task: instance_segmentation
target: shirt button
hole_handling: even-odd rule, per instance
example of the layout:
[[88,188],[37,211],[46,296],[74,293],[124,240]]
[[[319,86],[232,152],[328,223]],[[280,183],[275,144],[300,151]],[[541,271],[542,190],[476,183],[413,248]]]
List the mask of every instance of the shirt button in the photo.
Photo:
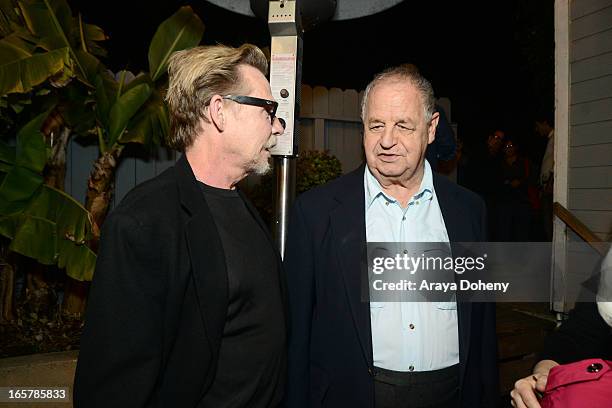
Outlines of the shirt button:
[[385,201],[385,205],[388,206],[389,204],[389,202],[387,201]]
[[404,215],[402,219],[403,221],[406,220],[406,218]]
[[408,252],[406,249],[402,252],[405,254],[409,253]]
[[419,201],[416,201],[416,205],[419,205]]
[[409,326],[410,329],[413,330],[414,330],[415,327],[414,324],[411,323]]
[[409,370],[410,372],[414,371],[414,366],[410,365],[412,366],[409,366]]

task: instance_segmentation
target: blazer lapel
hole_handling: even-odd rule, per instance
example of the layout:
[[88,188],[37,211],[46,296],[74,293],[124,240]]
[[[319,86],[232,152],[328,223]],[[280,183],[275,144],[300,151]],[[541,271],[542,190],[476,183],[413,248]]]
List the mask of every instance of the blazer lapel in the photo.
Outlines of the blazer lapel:
[[[451,181],[440,180],[440,176],[434,173],[434,188],[440,207],[451,245],[454,250],[453,243],[460,242],[471,242],[473,238],[465,236],[465,226],[462,226],[461,222],[465,217],[459,212],[459,208],[465,208],[458,202],[458,198],[453,194],[445,184]],[[472,302],[462,302],[459,293],[458,298],[457,306],[459,345],[460,373],[460,380],[462,380],[465,372],[468,355],[471,327]]]
[[175,166],[181,204],[190,216],[186,224],[186,241],[191,262],[193,279],[202,318],[213,354],[218,352],[227,314],[228,298],[228,282],[224,251],[220,239],[214,220],[189,164],[184,154]]
[[330,215],[333,238],[336,245],[337,253],[354,324],[361,344],[363,353],[368,365],[372,365],[371,323],[370,318],[369,301],[362,302],[362,292],[365,296],[365,300],[369,296],[367,274],[365,216],[365,203],[363,179],[364,165],[346,177],[346,182],[335,198],[339,204]]

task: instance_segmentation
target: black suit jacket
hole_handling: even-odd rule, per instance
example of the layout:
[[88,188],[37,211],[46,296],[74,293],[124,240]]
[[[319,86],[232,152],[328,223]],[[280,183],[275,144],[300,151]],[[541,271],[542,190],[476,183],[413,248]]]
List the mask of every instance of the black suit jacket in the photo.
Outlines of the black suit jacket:
[[[369,303],[361,301],[361,276],[366,263],[365,199],[362,167],[326,185],[305,193],[297,199],[292,213],[284,262],[288,285],[290,318],[289,355],[289,372],[287,396],[287,407],[374,407],[373,362]],[[496,405],[497,389],[495,310],[492,304],[460,303],[458,305],[458,319],[461,393],[462,407],[492,407]],[[483,241],[486,235],[484,203],[478,196],[447,180],[434,174],[434,186],[451,243]]]
[[[215,376],[218,353],[226,319],[228,300],[228,283],[224,251],[214,221],[188,162],[184,155],[176,165],[153,179],[138,186],[127,195],[104,223],[95,274],[91,288],[74,385],[74,407],[195,407],[210,387]],[[267,231],[257,212],[247,201],[247,206],[262,228]],[[281,272],[281,293],[286,304],[284,278]]]

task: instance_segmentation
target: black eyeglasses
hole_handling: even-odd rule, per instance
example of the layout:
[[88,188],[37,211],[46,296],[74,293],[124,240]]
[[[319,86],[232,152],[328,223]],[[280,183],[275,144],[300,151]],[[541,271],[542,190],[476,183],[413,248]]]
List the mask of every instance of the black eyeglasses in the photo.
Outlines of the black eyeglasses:
[[269,115],[271,124],[274,123],[276,111],[278,107],[278,103],[275,101],[259,98],[249,96],[237,95],[226,95],[221,98],[231,100],[237,103],[246,105],[262,107]]

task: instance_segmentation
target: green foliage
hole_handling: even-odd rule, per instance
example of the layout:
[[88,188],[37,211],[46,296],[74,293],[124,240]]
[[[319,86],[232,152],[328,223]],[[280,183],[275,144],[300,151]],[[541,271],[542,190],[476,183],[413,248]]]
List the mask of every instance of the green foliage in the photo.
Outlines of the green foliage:
[[[297,158],[296,169],[296,194],[298,195],[308,190],[317,186],[322,185],[338,177],[342,174],[341,162],[327,151],[306,151]],[[267,174],[261,178],[260,184],[256,186],[247,194],[266,222],[271,225],[274,209],[274,194],[275,178],[273,174]]]
[[65,48],[58,49],[40,54],[31,54],[23,49],[20,49],[6,41],[0,40],[0,60],[4,62],[0,66],[0,94],[5,94],[17,92],[21,93],[28,92],[48,79],[70,66],[69,49]]
[[40,129],[44,120],[48,117],[48,112],[44,112],[27,124],[18,132],[16,145],[13,149],[4,144],[2,158],[6,173],[0,186],[0,215],[8,215],[18,213],[26,208],[29,201],[44,181],[41,173],[46,161],[46,146]]
[[0,234],[10,239],[9,250],[30,257],[43,264],[65,267],[68,275],[78,280],[91,280],[95,263],[95,253],[85,244],[92,237],[92,225],[88,211],[70,196],[63,192],[43,184],[42,172],[47,160],[48,150],[40,128],[50,112],[43,112],[28,123],[18,132],[16,147],[0,144],[0,171],[4,176],[0,185]]
[[127,131],[123,133],[119,140],[121,144],[132,143],[138,143],[148,147],[161,144],[163,140],[167,137],[169,130],[169,120],[167,108],[159,92],[153,92],[149,98],[138,112],[131,120]]
[[175,51],[196,46],[201,40],[205,26],[189,6],[184,6],[159,26],[149,47],[149,57],[150,73],[141,73],[129,81],[125,80],[127,72],[121,72],[119,81],[102,72],[95,80],[95,89],[97,129],[101,151],[120,150],[125,143],[137,143],[146,146],[159,145],[167,133],[169,127],[167,109],[161,96],[163,85],[161,79],[166,71],[170,55]]
[[89,89],[83,86],[68,86],[58,90],[58,97],[57,108],[67,127],[71,129],[74,136],[88,136],[95,127],[96,119],[94,108],[95,104],[95,100]]
[[148,58],[149,62],[149,68],[152,80],[156,81],[165,73],[170,55],[176,51],[193,47],[200,43],[204,30],[204,25],[200,19],[192,10],[190,6],[183,6],[172,16],[161,24],[158,28],[152,40],[149,50]]
[[20,166],[28,169],[35,173],[41,173],[45,166],[47,158],[46,146],[43,135],[40,130],[44,121],[50,112],[43,112],[22,128],[17,134],[16,157],[16,166]]
[[[189,7],[182,7],[159,27],[149,48],[150,73],[142,73],[136,76],[124,70],[114,77],[97,58],[107,53],[98,43],[108,38],[100,27],[84,23],[80,15],[74,17],[66,0],[0,0],[0,117],[3,122],[0,136],[6,140],[8,135],[17,134],[15,147],[0,140],[0,234],[10,239],[9,250],[32,258],[43,264],[65,268],[68,275],[76,280],[91,280],[97,256],[88,245],[96,237],[92,214],[68,194],[44,184],[43,175],[53,152],[41,130],[52,109],[60,115],[64,125],[79,135],[96,135],[101,154],[111,150],[118,156],[126,142],[149,146],[159,144],[168,132],[168,113],[162,97],[165,85],[161,80],[167,68],[169,56],[175,51],[195,46],[201,41],[205,26]],[[114,177],[114,173],[108,172],[105,177]]]
[[334,156],[325,151],[308,151],[298,157],[296,171],[296,193],[300,194],[312,188],[326,183],[342,174],[341,162]]
[[118,140],[120,135],[126,130],[128,123],[148,99],[151,94],[152,90],[150,86],[146,84],[141,84],[127,91],[119,97],[111,109],[109,116],[109,127],[108,131],[109,135],[109,145],[114,145]]
[[107,38],[99,27],[82,23],[81,18],[74,18],[66,0],[20,0],[11,2],[3,0],[0,8],[3,37],[0,41],[0,95],[28,92],[49,79],[54,86],[65,86],[74,75],[85,84],[89,85],[99,63],[94,55],[105,55],[103,50],[97,43]]

